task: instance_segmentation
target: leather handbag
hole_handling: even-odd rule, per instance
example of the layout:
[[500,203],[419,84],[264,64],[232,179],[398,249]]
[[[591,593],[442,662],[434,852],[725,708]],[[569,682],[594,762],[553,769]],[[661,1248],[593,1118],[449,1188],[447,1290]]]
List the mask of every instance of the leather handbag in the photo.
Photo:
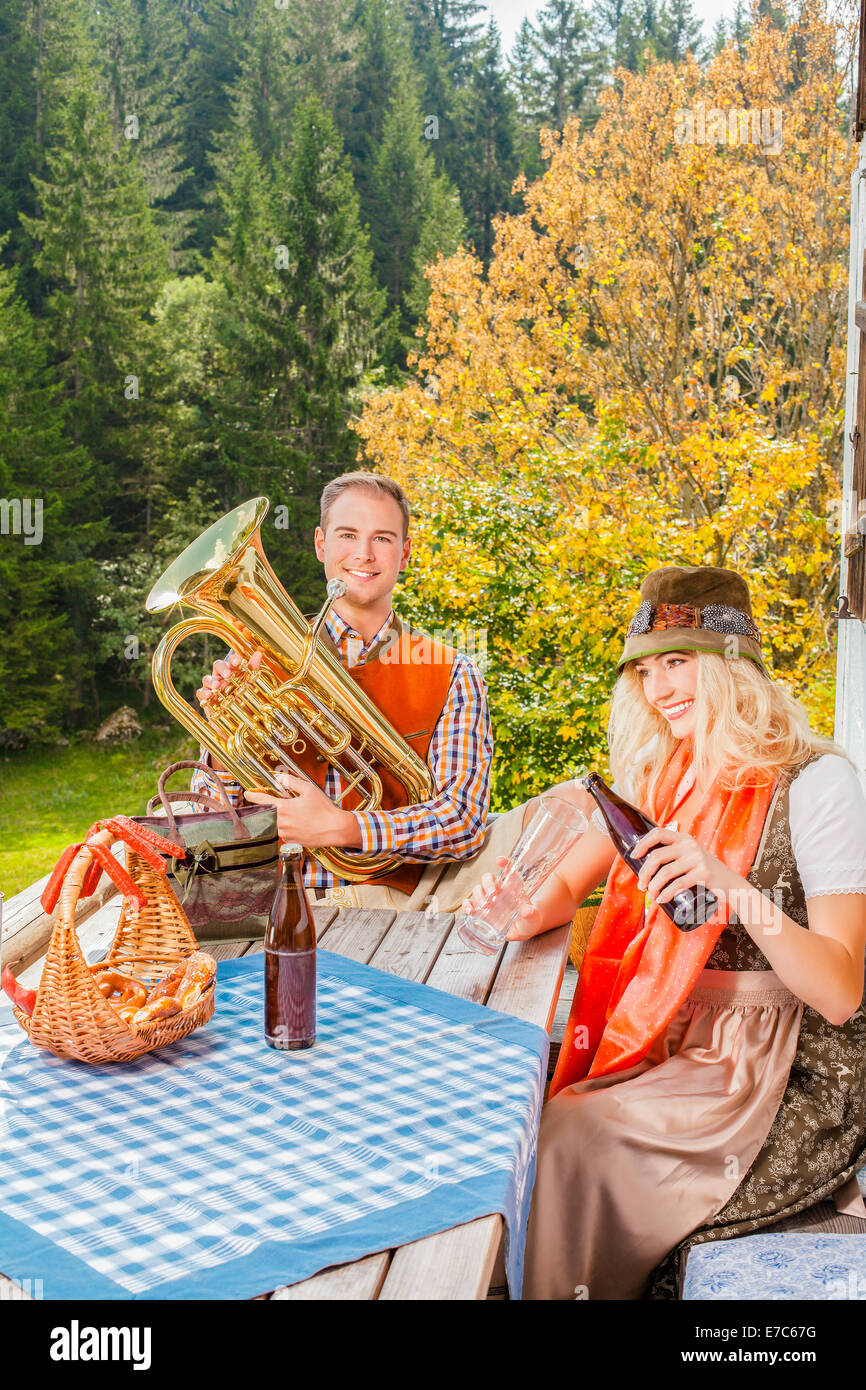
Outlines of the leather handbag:
[[[208,942],[263,937],[278,879],[279,847],[275,806],[232,807],[222,786],[218,786],[222,804],[207,795],[190,791],[168,792],[164,787],[169,777],[180,770],[198,768],[210,772],[206,765],[190,759],[170,764],[159,777],[156,795],[148,803],[146,816],[129,818],[137,824],[149,827],[162,837],[185,846],[187,854],[182,861],[167,853],[168,880],[199,942]],[[204,812],[175,814],[171,804],[179,802],[202,804]],[[153,814],[157,805],[161,805],[164,815]]]

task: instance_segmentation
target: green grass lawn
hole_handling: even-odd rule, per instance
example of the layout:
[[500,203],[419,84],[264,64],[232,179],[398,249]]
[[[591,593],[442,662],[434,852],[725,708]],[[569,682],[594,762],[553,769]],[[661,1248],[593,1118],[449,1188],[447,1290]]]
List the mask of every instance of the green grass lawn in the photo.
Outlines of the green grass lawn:
[[[0,889],[8,899],[51,870],[65,846],[81,839],[93,821],[115,814],[143,815],[148,798],[155,794],[158,775],[169,762],[196,755],[197,746],[175,726],[168,732],[147,729],[138,740],[107,748],[88,742],[73,743],[66,747],[31,748],[0,757]],[[180,772],[171,780],[170,788],[180,790],[187,786],[190,773]]]

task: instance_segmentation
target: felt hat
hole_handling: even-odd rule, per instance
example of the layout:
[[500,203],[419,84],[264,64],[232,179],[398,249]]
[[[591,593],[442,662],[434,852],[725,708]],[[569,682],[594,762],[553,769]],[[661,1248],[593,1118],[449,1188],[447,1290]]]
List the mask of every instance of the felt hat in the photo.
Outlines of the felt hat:
[[641,602],[629,626],[619,667],[630,661],[664,652],[683,649],[713,652],[724,655],[749,657],[768,675],[761,654],[761,636],[753,618],[748,587],[744,579],[734,571],[716,566],[665,566],[648,573],[641,586]]

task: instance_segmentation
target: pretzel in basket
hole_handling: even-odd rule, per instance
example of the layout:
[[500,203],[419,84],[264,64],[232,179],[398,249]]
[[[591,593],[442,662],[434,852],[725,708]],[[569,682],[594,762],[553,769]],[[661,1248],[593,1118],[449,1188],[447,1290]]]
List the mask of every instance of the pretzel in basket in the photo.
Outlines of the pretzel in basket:
[[113,1002],[112,995],[119,995],[118,1007],[134,1004],[139,1009],[147,999],[147,986],[136,977],[111,968],[96,966],[93,973],[101,976],[97,982],[98,989],[109,1002]]
[[177,967],[151,990],[144,1005],[133,1016],[132,1020],[135,1025],[151,1022],[155,1018],[167,1017],[196,1005],[204,993],[214,982],[217,967],[215,958],[203,951],[196,951],[187,960]]
[[169,1017],[198,1003],[205,990],[213,983],[216,973],[216,960],[207,953],[197,950],[148,991],[147,986],[139,978],[105,966],[94,966],[94,974],[101,973],[97,988],[125,1021],[138,1025],[148,1023],[158,1018]]

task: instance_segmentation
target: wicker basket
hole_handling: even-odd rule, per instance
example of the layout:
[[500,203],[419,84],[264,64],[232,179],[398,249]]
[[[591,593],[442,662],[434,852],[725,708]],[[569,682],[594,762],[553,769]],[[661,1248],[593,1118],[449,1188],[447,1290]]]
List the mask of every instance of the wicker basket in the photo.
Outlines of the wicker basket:
[[[124,1021],[97,988],[96,974],[111,968],[135,974],[150,987],[198,948],[195,937],[165,877],[127,845],[127,871],[146,896],[146,905],[137,911],[126,898],[108,957],[92,968],[86,963],[74,923],[74,912],[92,856],[85,845],[74,858],[63,882],[50,942],[32,1016],[13,1006],[14,1015],[33,1043],[62,1058],[97,1063],[129,1061],[185,1037],[212,1017],[214,1010],[214,986],[210,986],[195,1006],[169,1017],[137,1027]],[[117,837],[109,829],[92,836],[92,841],[110,848]]]

